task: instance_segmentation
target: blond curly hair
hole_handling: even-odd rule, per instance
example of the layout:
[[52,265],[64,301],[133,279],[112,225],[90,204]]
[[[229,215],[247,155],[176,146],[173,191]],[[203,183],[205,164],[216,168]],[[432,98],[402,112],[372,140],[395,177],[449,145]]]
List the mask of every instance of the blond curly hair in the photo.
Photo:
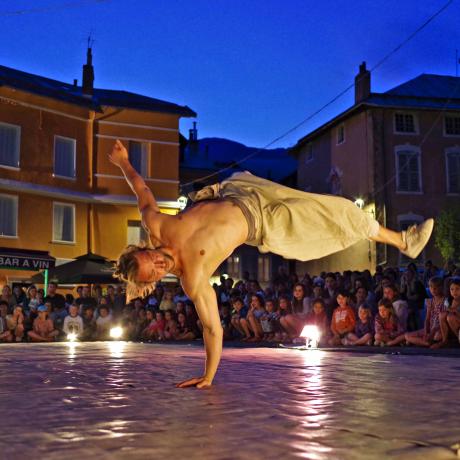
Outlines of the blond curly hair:
[[135,255],[141,252],[152,249],[150,245],[144,243],[139,245],[128,245],[120,255],[116,264],[113,276],[121,281],[126,283],[126,294],[128,303],[133,299],[139,297],[145,297],[155,290],[156,282],[141,282],[137,281],[137,276],[139,269],[139,263]]

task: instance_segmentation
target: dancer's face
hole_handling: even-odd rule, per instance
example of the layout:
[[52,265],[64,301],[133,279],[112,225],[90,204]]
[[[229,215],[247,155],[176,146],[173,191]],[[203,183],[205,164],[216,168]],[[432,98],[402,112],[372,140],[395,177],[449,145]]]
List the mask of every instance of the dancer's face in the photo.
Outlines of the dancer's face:
[[169,271],[173,266],[173,260],[168,257],[163,253],[156,250],[139,251],[135,256],[137,259],[139,267],[137,275],[137,281],[141,283],[153,283],[162,279]]

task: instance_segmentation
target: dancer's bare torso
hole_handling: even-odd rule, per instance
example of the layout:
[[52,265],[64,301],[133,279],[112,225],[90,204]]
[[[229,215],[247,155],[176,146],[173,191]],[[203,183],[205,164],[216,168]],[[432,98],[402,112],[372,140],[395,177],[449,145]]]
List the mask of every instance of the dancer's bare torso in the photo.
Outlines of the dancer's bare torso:
[[175,260],[178,270],[172,272],[179,276],[186,291],[190,289],[190,284],[196,282],[198,277],[201,281],[204,277],[208,280],[219,266],[234,250],[238,246],[246,241],[248,234],[248,227],[247,222],[240,208],[234,203],[227,200],[220,199],[209,201],[199,202],[192,207],[174,217],[149,211],[143,212],[143,224],[148,229],[153,246],[170,249]]

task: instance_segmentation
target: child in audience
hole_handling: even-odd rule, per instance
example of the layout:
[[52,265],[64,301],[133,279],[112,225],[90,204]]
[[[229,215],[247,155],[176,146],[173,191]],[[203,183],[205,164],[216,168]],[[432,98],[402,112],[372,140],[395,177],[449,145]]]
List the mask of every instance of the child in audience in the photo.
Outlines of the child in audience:
[[157,311],[155,314],[155,319],[153,319],[147,328],[144,332],[144,337],[149,340],[164,340],[164,330],[165,326],[164,311]]
[[97,335],[97,340],[106,340],[110,339],[110,330],[112,326],[112,318],[109,312],[109,307],[105,304],[103,304],[98,307],[99,315],[96,321]]
[[83,325],[83,331],[80,337],[80,340],[85,341],[91,341],[96,340],[97,334],[97,328],[96,323],[94,317],[94,308],[91,306],[86,306],[83,312],[83,319],[82,317]]
[[264,334],[262,339],[265,341],[272,341],[274,337],[274,332],[275,326],[274,328],[275,321],[279,318],[274,300],[270,299],[265,302],[265,308],[266,312],[260,319],[261,326]]
[[387,298],[382,298],[378,304],[378,313],[375,319],[375,345],[385,346],[383,345],[392,346],[402,343],[405,339],[405,333],[403,328],[399,321],[398,317],[395,312],[392,302]]
[[241,297],[234,297],[232,305],[233,307],[231,323],[235,329],[243,338],[242,340],[244,341],[248,340],[251,336],[250,332],[249,327],[246,320],[248,309],[245,305]]
[[7,324],[7,314],[9,305],[7,301],[3,300],[0,300],[0,342],[10,342],[13,340],[13,336],[11,332],[9,330]]
[[165,317],[164,338],[166,340],[170,340],[174,339],[174,338],[177,333],[177,323],[175,319],[175,315],[173,310],[167,310],[165,313]]
[[372,345],[374,337],[374,321],[372,315],[371,309],[364,304],[360,304],[362,305],[358,309],[358,321],[356,322],[355,331],[348,334],[345,341],[345,345]]
[[344,343],[346,338],[349,333],[354,331],[356,323],[355,313],[349,305],[349,293],[344,290],[339,290],[336,299],[338,306],[333,313],[331,324],[331,331],[333,335],[329,341],[330,346],[336,346]]
[[179,313],[176,333],[174,337],[175,340],[194,340],[195,338],[195,333],[188,327],[187,322],[187,318],[185,314],[183,313]]
[[405,337],[407,343],[424,347],[428,347],[439,348],[439,345],[442,341],[442,336],[440,326],[440,314],[446,310],[445,302],[446,298],[444,295],[442,278],[438,277],[432,277],[429,281],[429,288],[432,298],[425,301],[427,311],[424,328],[420,330],[406,333]]
[[306,321],[306,325],[314,325],[319,329],[320,337],[318,343],[319,346],[323,346],[327,344],[329,340],[330,336],[329,321],[326,312],[326,306],[324,301],[322,298],[318,298],[312,301],[312,311],[308,315]]
[[37,309],[38,317],[34,321],[33,326],[33,330],[28,332],[29,339],[33,342],[51,342],[55,340],[59,333],[59,331],[54,328],[53,321],[48,318],[48,308],[44,305],[40,305]]
[[264,300],[262,296],[258,294],[251,295],[251,304],[247,316],[247,320],[249,323],[249,327],[255,336],[248,339],[248,342],[257,342],[261,340],[263,335],[262,327],[260,321],[261,317],[266,313]]
[[400,299],[398,290],[394,284],[388,284],[383,287],[383,297],[391,301],[396,315],[398,316],[399,323],[404,333],[407,329],[407,325],[409,310],[408,305],[406,301]]
[[79,309],[79,305],[74,304],[69,307],[69,314],[64,318],[63,329],[64,334],[67,336],[71,333],[76,334],[76,338],[80,338],[80,337],[83,332],[84,327],[82,318],[78,315]]

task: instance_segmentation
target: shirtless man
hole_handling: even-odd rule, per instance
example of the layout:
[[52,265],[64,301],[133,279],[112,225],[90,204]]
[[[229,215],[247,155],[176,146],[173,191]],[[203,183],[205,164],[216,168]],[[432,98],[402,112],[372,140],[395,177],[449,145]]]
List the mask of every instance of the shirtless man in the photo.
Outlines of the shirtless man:
[[362,211],[350,201],[340,197],[311,194],[288,188],[246,173],[239,173],[223,183],[207,187],[194,196],[195,201],[204,200],[174,217],[161,213],[154,197],[142,178],[130,164],[127,149],[117,140],[108,159],[120,168],[137,198],[143,225],[150,235],[151,247],[128,246],[119,258],[115,275],[127,283],[128,297],[143,295],[153,290],[155,283],[171,272],[179,277],[185,293],[194,303],[203,326],[203,335],[206,353],[205,371],[201,376],[184,381],[175,386],[182,388],[191,386],[206,388],[211,386],[221,357],[223,333],[219,316],[216,295],[209,281],[217,268],[237,247],[244,243],[256,246],[263,252],[271,251],[289,258],[308,260],[324,256],[345,248],[365,238],[393,245],[411,257],[416,257],[428,241],[433,227],[433,219],[405,232],[396,232],[382,227],[366,213]]

